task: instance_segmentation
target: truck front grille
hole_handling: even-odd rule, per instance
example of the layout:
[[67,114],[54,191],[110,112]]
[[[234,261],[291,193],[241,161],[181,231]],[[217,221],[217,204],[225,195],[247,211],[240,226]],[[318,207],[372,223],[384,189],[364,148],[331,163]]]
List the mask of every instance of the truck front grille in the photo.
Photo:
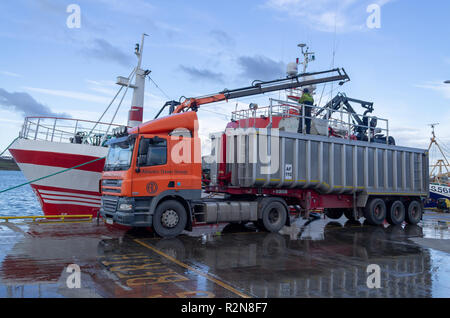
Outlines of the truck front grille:
[[116,212],[117,208],[118,200],[118,198],[112,197],[102,197],[102,206],[104,211],[107,212]]
[[102,185],[104,186],[121,187],[122,183],[122,180],[120,179],[103,179],[102,181]]

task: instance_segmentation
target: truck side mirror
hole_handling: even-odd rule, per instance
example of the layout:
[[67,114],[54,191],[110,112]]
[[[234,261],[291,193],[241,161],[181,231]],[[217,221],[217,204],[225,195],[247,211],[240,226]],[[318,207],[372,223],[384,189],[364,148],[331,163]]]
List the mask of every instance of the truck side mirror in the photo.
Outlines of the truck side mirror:
[[141,138],[139,144],[138,156],[147,155],[150,141],[149,139]]
[[150,141],[149,139],[141,138],[139,144],[138,154],[137,159],[137,167],[136,172],[138,172],[140,171],[139,167],[144,166],[146,165],[147,161],[147,156],[149,148]]
[[[137,170],[139,170],[139,167],[144,166],[146,165],[147,161],[147,156],[145,155],[138,155],[137,161],[137,165],[138,169]],[[136,171],[138,172],[140,171]]]

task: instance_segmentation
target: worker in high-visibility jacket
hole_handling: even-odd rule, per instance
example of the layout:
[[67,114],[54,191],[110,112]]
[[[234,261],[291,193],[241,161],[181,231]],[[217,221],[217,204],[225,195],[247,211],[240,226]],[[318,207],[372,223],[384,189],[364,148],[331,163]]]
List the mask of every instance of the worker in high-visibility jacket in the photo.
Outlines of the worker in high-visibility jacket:
[[[301,97],[298,102],[299,104],[303,105],[304,110],[302,110],[302,114],[305,118],[304,120],[306,128],[306,133],[310,135],[311,119],[312,107],[308,107],[310,104],[311,106],[314,104],[314,100],[310,93],[309,89],[305,88]],[[302,119],[300,117],[298,132],[301,133],[303,132]]]

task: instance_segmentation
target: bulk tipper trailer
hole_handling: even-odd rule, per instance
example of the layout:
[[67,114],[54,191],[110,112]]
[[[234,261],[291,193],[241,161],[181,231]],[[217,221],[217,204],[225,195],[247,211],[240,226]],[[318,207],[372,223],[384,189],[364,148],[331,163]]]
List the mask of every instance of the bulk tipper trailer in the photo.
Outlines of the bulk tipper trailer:
[[[353,221],[364,216],[369,224],[380,225],[386,220],[392,224],[400,224],[405,221],[414,225],[422,219],[422,198],[428,197],[428,154],[425,150],[394,146],[387,127],[382,137],[372,124],[374,118],[366,116],[367,127],[361,127],[361,123],[352,121],[353,114],[342,112],[340,118],[342,137],[331,135],[333,123],[331,118],[307,118],[297,103],[270,100],[270,106],[262,108],[252,105],[249,110],[234,112],[232,121],[224,132],[212,135],[212,153],[207,159],[210,169],[208,185],[202,190],[202,164],[200,139],[198,135],[198,120],[196,111],[201,104],[233,98],[232,92],[242,93],[241,89],[195,99],[188,99],[181,103],[171,103],[171,115],[150,121],[128,130],[116,131],[117,136],[109,141],[110,148],[101,182],[102,202],[100,213],[107,223],[138,227],[152,227],[161,237],[173,237],[196,225],[229,222],[243,223],[254,222],[258,227],[275,233],[290,222],[290,214],[294,211],[307,214],[312,210],[322,209],[328,217],[336,219],[344,215]],[[291,77],[288,88],[282,80],[256,84],[248,95],[254,95],[258,89],[287,89],[311,85],[311,80],[303,81]],[[314,83],[348,80],[347,74],[338,72],[338,76],[316,79]],[[311,120],[311,133],[298,132],[307,119]],[[356,131],[366,131],[365,137],[358,140],[352,135]],[[222,194],[219,199],[213,197]]]

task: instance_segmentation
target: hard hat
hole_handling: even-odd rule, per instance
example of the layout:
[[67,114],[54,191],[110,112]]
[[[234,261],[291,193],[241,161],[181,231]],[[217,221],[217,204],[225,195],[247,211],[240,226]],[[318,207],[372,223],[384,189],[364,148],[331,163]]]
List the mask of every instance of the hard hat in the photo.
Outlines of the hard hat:
[[309,93],[309,89],[308,88],[304,88],[303,91],[305,93]]

